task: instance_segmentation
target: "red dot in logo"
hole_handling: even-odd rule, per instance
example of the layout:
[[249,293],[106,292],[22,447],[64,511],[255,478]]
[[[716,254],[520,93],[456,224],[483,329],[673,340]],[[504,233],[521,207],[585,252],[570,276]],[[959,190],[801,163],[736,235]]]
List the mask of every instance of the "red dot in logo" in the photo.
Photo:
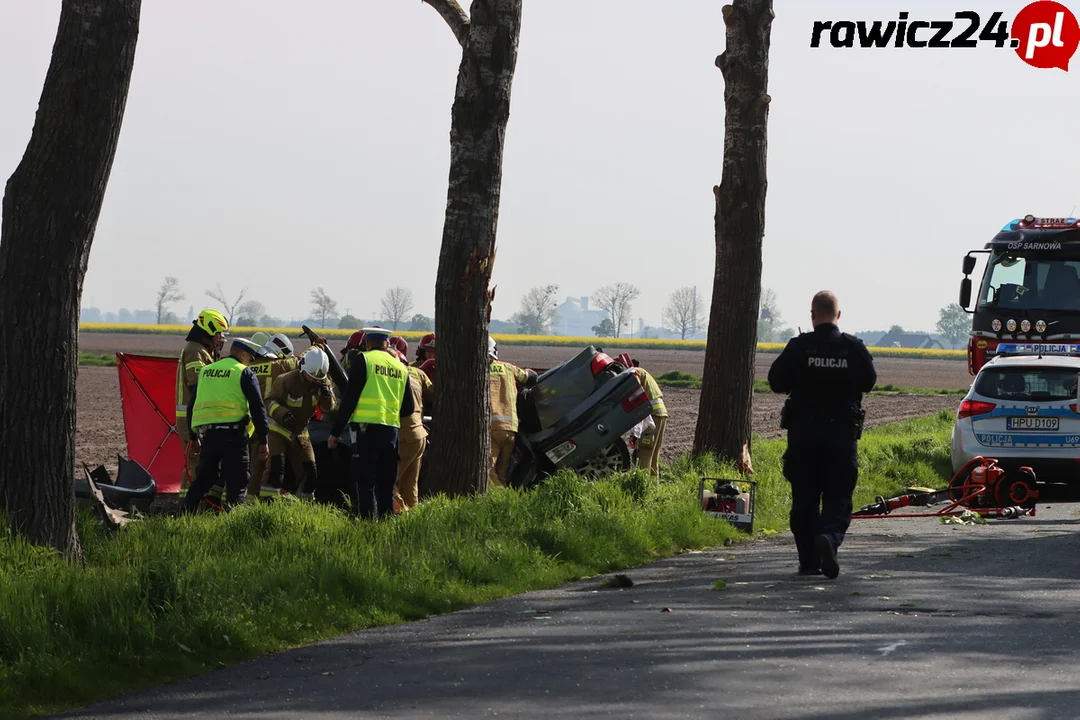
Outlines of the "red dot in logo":
[[1067,72],[1070,61],[1080,43],[1080,26],[1075,15],[1065,6],[1053,0],[1038,0],[1029,4],[1018,13],[1012,24],[1011,35],[1018,56],[1028,64],[1037,68],[1059,68]]

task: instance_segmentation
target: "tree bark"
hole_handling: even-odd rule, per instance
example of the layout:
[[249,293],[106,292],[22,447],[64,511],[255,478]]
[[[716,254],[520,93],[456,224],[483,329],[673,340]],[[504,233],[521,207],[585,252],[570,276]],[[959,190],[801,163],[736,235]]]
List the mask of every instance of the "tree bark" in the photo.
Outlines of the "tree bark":
[[716,261],[703,382],[694,447],[696,453],[707,452],[736,463],[743,472],[750,472],[749,452],[758,307],[761,290],[762,244],[765,223],[767,120],[770,99],[767,92],[770,33],[774,14],[771,0],[736,0],[723,8],[727,41],[725,52],[715,60],[725,80],[725,128],[722,185],[713,188],[716,201],[715,225]]
[[82,560],[82,551],[74,524],[75,501],[73,480],[79,309],[88,257],[116,151],[134,61],[142,0],[63,0],[58,30],[30,141],[21,162],[7,183],[3,200],[0,239],[0,438],[0,508],[6,511],[15,529],[33,542],[55,548],[72,560]]
[[493,292],[488,289],[493,268],[501,186],[504,139],[509,116],[512,79],[516,65],[522,7],[522,0],[473,0],[464,40],[451,118],[449,188],[435,295],[435,321],[439,332],[438,361],[435,406],[439,409],[430,463],[440,471],[434,476],[435,489],[452,497],[486,491],[490,459],[490,421],[487,342]]

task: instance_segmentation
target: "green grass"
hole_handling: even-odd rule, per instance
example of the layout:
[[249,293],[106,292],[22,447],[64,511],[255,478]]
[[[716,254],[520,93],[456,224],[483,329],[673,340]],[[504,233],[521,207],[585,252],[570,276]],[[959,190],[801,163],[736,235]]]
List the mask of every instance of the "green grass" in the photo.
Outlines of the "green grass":
[[100,354],[84,353],[80,352],[79,357],[79,365],[84,366],[105,367],[117,365],[115,354]]
[[[911,395],[933,395],[956,396],[961,397],[966,394],[967,389],[926,388],[918,387],[903,387],[890,384],[876,386],[871,393],[876,394]],[[658,383],[664,387],[701,388],[702,381],[700,377],[691,374],[678,371],[671,371],[654,376]],[[760,393],[773,393],[766,379],[756,378],[754,382],[754,391]]]
[[[688,549],[715,545],[742,534],[701,512],[697,494],[700,477],[739,477],[708,459],[684,458],[666,469],[663,483],[634,470],[599,482],[586,482],[570,474],[559,475],[532,492],[497,489],[479,498],[426,501],[406,515],[384,523],[359,522],[334,509],[292,500],[238,509],[227,516],[149,517],[111,536],[83,512],[78,520],[88,565],[75,567],[13,536],[0,543],[0,715],[56,712],[150,685],[156,685],[353,630],[417,619],[522,592],[638,565]],[[912,484],[943,487],[952,414],[942,414],[869,431],[860,443],[861,475],[857,506]],[[758,490],[757,529],[766,533],[785,531],[791,495],[780,465],[785,441],[756,439],[753,450]]]

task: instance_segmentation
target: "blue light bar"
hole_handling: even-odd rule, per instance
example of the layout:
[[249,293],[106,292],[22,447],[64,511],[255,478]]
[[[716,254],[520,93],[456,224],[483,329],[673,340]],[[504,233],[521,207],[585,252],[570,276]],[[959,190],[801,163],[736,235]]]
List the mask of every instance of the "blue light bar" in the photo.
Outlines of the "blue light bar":
[[1078,219],[1074,217],[1066,218],[1038,218],[1030,215],[1023,218],[1019,218],[1015,219],[1003,226],[1001,232],[1010,232],[1025,228],[1028,229],[1068,229],[1077,226]]
[[997,354],[1002,355],[1080,355],[1080,344],[1049,344],[1027,343],[1002,343],[997,346]]

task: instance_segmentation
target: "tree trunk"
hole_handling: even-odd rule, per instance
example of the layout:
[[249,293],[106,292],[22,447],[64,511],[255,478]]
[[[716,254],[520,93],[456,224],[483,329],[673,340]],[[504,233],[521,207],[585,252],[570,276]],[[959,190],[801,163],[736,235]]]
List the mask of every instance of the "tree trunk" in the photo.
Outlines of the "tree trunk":
[[6,511],[16,530],[33,542],[55,548],[72,560],[82,560],[82,551],[74,524],[74,450],[79,307],[90,249],[116,151],[135,56],[141,0],[64,0],[51,60],[29,144],[18,167],[8,181],[3,200],[0,239],[0,438],[0,509]]
[[448,198],[435,293],[435,323],[440,330],[435,405],[438,409],[431,463],[438,471],[434,478],[436,490],[454,496],[486,491],[490,459],[490,421],[487,342],[493,292],[488,291],[493,268],[501,186],[504,139],[510,111],[511,86],[517,58],[522,0],[473,0],[463,49],[451,117],[451,152]]
[[774,17],[771,0],[738,0],[723,8],[727,40],[726,51],[715,60],[725,80],[725,128],[722,185],[713,188],[716,199],[715,229],[716,261],[703,382],[693,451],[715,453],[720,459],[735,462],[744,472],[749,470],[754,369],[757,338],[757,318],[761,289],[762,243],[765,222],[767,121],[770,98],[767,93],[768,65],[771,23]]

